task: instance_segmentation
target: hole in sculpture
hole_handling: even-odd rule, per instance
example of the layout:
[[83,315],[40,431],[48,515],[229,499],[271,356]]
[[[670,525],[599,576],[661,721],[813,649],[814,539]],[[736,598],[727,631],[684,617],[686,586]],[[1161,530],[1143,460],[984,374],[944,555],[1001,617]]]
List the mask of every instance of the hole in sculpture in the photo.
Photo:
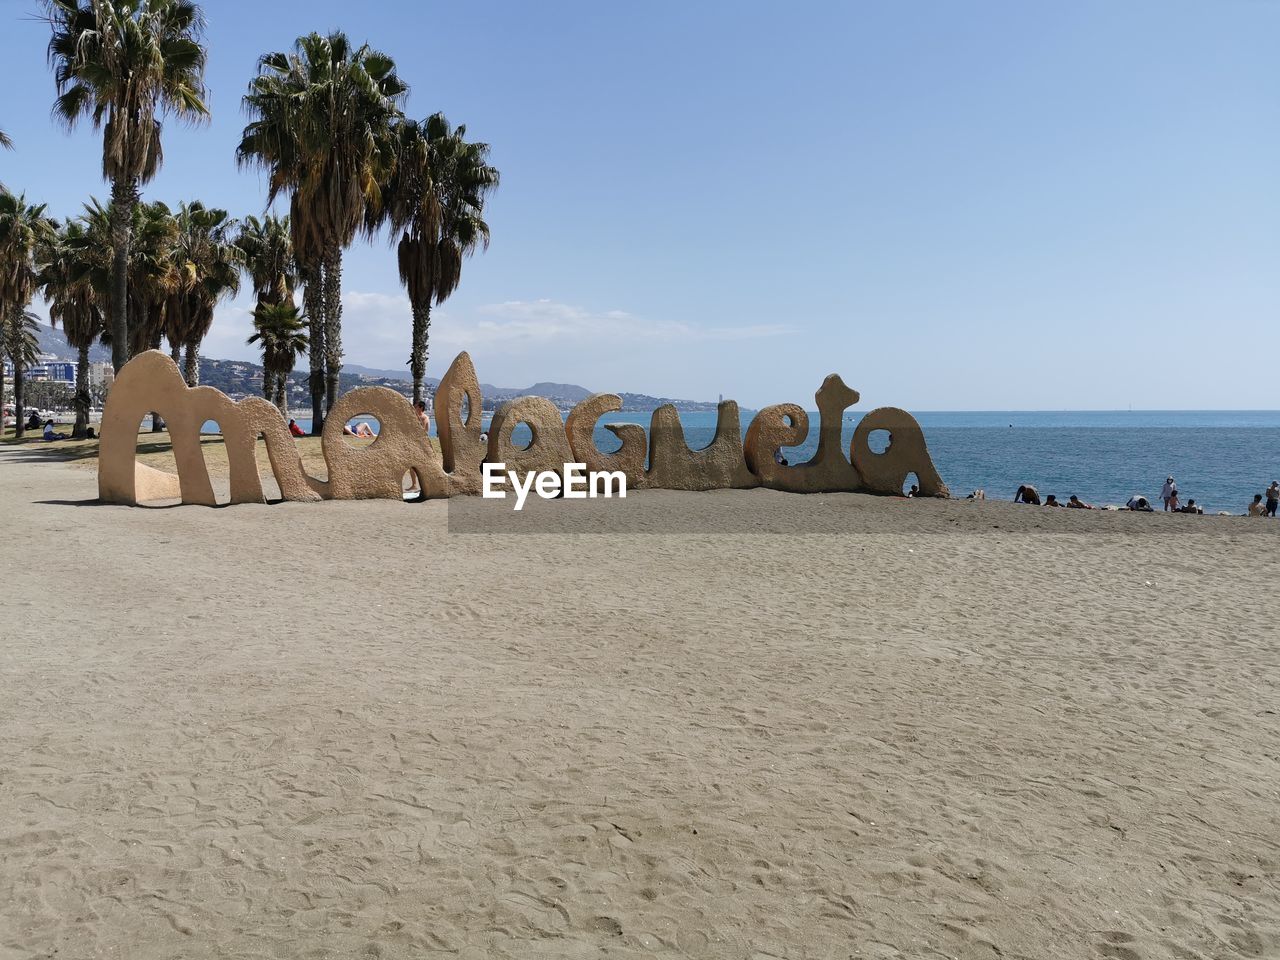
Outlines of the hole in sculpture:
[[867,440],[868,446],[871,452],[875,454],[885,454],[889,449],[892,442],[892,437],[890,431],[883,429],[876,429],[869,432]]
[[369,446],[381,432],[381,423],[371,415],[360,415],[351,419],[344,425],[343,434],[343,439],[354,446],[361,447]]
[[534,439],[534,433],[531,425],[525,422],[521,421],[514,426],[511,433],[511,443],[514,448],[522,451],[527,450],[533,445]]
[[209,420],[201,427],[200,452],[213,489],[215,503],[220,506],[230,504],[230,463],[221,426],[217,421]]
[[469,395],[464,393],[460,409],[460,421],[463,426],[469,420],[471,407]]
[[416,471],[410,469],[405,472],[402,478],[402,484],[403,496],[406,501],[411,501],[421,499],[422,495],[422,489]]
[[914,473],[910,473],[904,479],[902,491],[904,494],[909,493],[912,487],[919,487],[919,477]]
[[[176,460],[171,445],[170,436],[166,431],[158,434],[151,432],[151,414],[147,413],[140,421],[138,427],[138,437],[135,456],[136,463],[176,476],[177,472]],[[181,501],[175,499],[152,500],[140,501],[142,506],[168,506],[177,504]]]

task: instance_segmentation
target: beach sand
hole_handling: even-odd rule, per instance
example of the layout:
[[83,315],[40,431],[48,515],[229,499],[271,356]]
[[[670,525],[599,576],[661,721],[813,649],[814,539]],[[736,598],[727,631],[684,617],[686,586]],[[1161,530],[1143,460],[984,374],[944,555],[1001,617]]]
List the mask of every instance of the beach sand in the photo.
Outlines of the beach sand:
[[1280,523],[1233,518],[1088,514],[1009,505],[747,491],[636,493],[625,502],[532,503],[529,515],[570,517],[566,534],[449,532],[448,504],[338,503],[149,510],[95,505],[92,472],[0,451],[0,571],[0,958],[558,957],[1223,958],[1280,956],[1280,637],[1275,593]]

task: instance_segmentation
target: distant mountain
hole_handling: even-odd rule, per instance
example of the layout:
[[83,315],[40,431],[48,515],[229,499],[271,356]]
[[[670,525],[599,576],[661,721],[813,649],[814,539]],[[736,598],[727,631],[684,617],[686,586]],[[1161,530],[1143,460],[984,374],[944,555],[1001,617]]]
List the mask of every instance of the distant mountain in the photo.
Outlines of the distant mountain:
[[[41,323],[38,330],[40,345],[40,352],[50,354],[64,360],[76,360],[78,356],[78,351],[69,345],[63,331]],[[96,343],[90,347],[89,356],[91,362],[111,362],[111,350]]]
[[[246,361],[220,360],[201,356],[200,361],[200,382],[214,387],[237,399],[261,393],[262,371],[261,365]],[[503,401],[529,395],[545,397],[564,410],[591,396],[595,392],[579,385],[543,381],[524,388],[499,387],[485,383],[480,383],[484,410],[492,410]],[[359,386],[385,386],[409,396],[411,376],[408,370],[371,368],[352,362],[343,365],[339,391],[344,392]],[[651,397],[643,394],[621,393],[624,412],[650,411],[661,405],[670,403],[682,410],[716,410],[716,403]],[[61,359],[75,360],[77,353],[67,342],[62,332],[42,323],[39,328],[40,350]],[[306,368],[294,372],[289,379],[290,405],[300,410],[310,404],[306,387]],[[90,350],[90,361],[111,362],[111,350],[96,344]],[[426,377],[424,381],[429,394],[433,394],[439,383],[439,378]]]

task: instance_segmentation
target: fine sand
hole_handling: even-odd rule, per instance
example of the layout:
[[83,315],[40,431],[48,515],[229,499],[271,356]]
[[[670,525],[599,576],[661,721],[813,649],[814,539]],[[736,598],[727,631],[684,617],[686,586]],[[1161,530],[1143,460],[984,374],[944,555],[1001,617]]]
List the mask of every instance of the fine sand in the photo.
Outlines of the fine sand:
[[[1089,514],[1010,505],[746,491],[640,493],[619,502],[532,502],[525,529],[469,534],[446,505],[361,502],[148,510],[96,505],[92,472],[0,450],[0,958],[329,958],[490,957],[1223,958],[1280,956],[1280,631],[1276,610],[1280,522],[1234,518]],[[570,533],[535,532],[549,517]]]

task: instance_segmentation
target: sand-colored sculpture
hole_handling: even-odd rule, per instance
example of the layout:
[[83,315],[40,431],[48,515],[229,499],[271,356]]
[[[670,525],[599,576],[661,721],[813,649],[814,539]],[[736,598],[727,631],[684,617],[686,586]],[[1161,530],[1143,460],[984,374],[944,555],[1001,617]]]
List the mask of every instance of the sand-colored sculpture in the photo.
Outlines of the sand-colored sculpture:
[[815,395],[820,418],[817,449],[812,459],[802,464],[784,466],[775,460],[779,448],[803,444],[809,433],[808,413],[796,404],[773,405],[760,411],[749,426],[744,443],[744,452],[747,465],[765,487],[792,492],[816,492],[859,491],[863,485],[853,464],[843,456],[841,438],[841,428],[845,409],[859,401],[859,394],[845,384],[839,375],[833,374],[826,378]]
[[[327,416],[322,434],[322,448],[329,472],[326,494],[331,499],[401,499],[403,495],[403,478],[408,471],[416,476],[423,499],[448,497],[450,486],[438,453],[429,440],[410,404],[403,395],[384,387],[359,387],[340,397]],[[380,424],[377,440],[366,446],[347,441],[342,430],[348,421],[358,416],[373,416]]]
[[[815,395],[820,417],[816,454],[806,463],[787,467],[774,462],[777,449],[806,442],[809,415],[796,404],[777,404],[758,413],[743,442],[737,403],[719,403],[715,439],[702,450],[690,450],[676,407],[667,404],[652,413],[649,436],[637,424],[605,424],[622,441],[620,450],[606,454],[593,441],[601,415],[622,410],[622,400],[615,394],[595,394],[576,406],[565,422],[551,401],[529,395],[502,405],[492,417],[487,445],[482,443],[482,396],[473,363],[465,351],[455,358],[433,398],[441,449],[434,447],[404,395],[383,387],[357,388],[339,399],[326,419],[321,442],[329,479],[320,481],[305,474],[296,445],[276,407],[257,397],[235,402],[211,387],[188,388],[172,359],[156,350],[136,355],[119,373],[109,393],[103,419],[99,455],[99,496],[104,502],[130,504],[179,498],[183,503],[213,505],[217,502],[200,447],[200,427],[211,419],[220,425],[229,461],[231,503],[265,501],[256,456],[257,438],[264,437],[272,473],[285,500],[401,498],[405,473],[416,477],[423,500],[482,491],[482,462],[501,463],[521,479],[529,472],[561,472],[567,463],[583,463],[589,472],[624,472],[631,489],[647,487],[686,490],[764,487],[793,492],[852,491],[898,494],[909,474],[916,474],[922,496],[949,496],[930,458],[920,426],[907,412],[889,406],[871,411],[856,426],[847,461],[839,444],[844,410],[860,398],[837,374],[829,376]],[[151,410],[167,419],[178,475],[136,464],[139,424]],[[368,414],[380,422],[379,437],[370,445],[348,440],[343,433],[347,421]],[[873,453],[867,440],[874,430],[888,430],[892,440],[884,453]],[[520,422],[531,428],[532,442],[522,449],[513,442],[512,433]]]
[[[443,469],[448,474],[450,495],[478,495],[481,491],[481,466],[488,449],[482,438],[482,398],[478,379],[470,355],[464,351],[457,356],[438,385],[434,397],[433,406],[443,462]],[[464,399],[466,403],[465,421],[463,415]]]
[[[507,471],[515,471],[521,479],[529,471],[547,471],[562,472],[566,463],[574,462],[563,419],[555,406],[544,397],[524,396],[503,404],[493,415],[489,429],[487,462],[504,464]],[[518,423],[525,423],[531,429],[532,439],[527,448],[520,448],[512,441],[512,433]]]
[[707,447],[696,451],[688,447],[678,412],[672,404],[665,405],[652,412],[650,431],[650,463],[646,481],[649,487],[658,488],[702,491],[723,488],[751,488],[759,485],[759,479],[748,470],[744,457],[738,404],[730,400],[719,403],[715,438]]
[[[917,475],[920,496],[949,498],[949,491],[933,464],[920,426],[912,415],[898,408],[883,407],[872,410],[859,421],[851,441],[850,458],[868,492],[887,494],[901,494],[908,474]],[[876,430],[886,430],[890,435],[890,444],[884,452],[877,454],[869,446],[869,435]]]
[[[216,499],[200,447],[200,429],[207,420],[217,421],[223,434],[230,468],[230,503],[265,502],[255,454],[256,441],[260,433],[265,439],[271,467],[284,499],[302,501],[321,499],[304,472],[294,444],[278,409],[261,398],[248,398],[238,404],[211,387],[188,388],[172,359],[159,351],[147,351],[133,358],[118,374],[109,394],[100,431],[99,464],[99,497],[103,502],[130,504],[172,498],[175,491],[184,503],[216,505]],[[157,411],[167,422],[178,473],[178,477],[136,464],[138,429],[143,418],[151,411]]]
[[576,405],[566,419],[565,429],[575,462],[584,464],[587,471],[621,471],[626,475],[628,489],[640,489],[648,485],[645,469],[647,439],[644,428],[636,424],[605,424],[604,428],[621,440],[621,448],[613,453],[603,453],[595,443],[594,434],[597,422],[604,413],[622,411],[622,400],[617,394],[595,394]]

